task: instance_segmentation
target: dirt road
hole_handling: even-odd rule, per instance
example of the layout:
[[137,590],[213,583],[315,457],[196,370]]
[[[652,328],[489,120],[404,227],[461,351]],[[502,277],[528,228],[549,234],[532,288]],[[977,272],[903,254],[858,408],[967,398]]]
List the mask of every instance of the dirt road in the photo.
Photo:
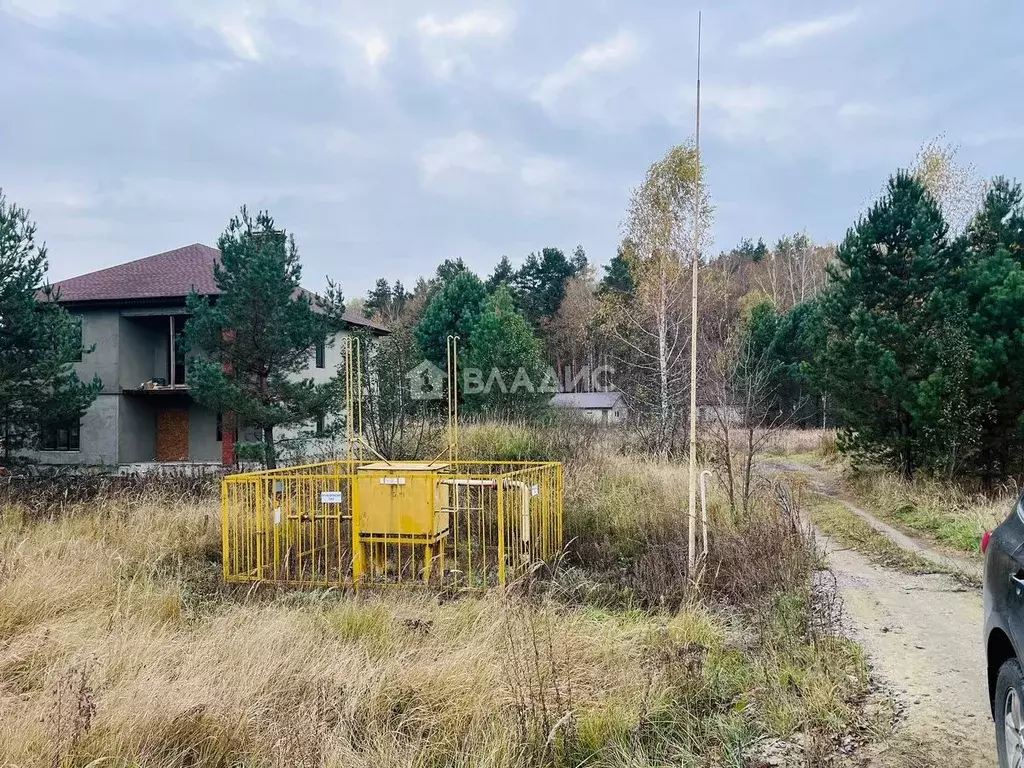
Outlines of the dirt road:
[[[955,579],[944,574],[910,575],[876,565],[860,553],[839,546],[827,537],[820,537],[845,607],[850,631],[866,650],[877,679],[889,688],[905,709],[895,736],[904,744],[921,743],[921,761],[891,762],[882,754],[865,758],[865,765],[916,765],[997,766],[986,686],[982,635],[983,613],[980,589],[968,589]],[[768,467],[775,472],[803,472],[819,491],[834,495],[832,477],[810,465],[787,461]],[[951,557],[897,531],[893,537],[891,527],[872,518],[873,526],[901,545],[949,565]],[[866,519],[872,516],[840,497],[846,508]],[[966,566],[976,569],[978,564],[966,561]]]

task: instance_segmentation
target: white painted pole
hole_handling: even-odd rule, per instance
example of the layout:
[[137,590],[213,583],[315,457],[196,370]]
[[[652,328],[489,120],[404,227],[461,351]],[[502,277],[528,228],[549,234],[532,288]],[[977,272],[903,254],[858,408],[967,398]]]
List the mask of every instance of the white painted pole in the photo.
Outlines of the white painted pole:
[[696,556],[695,548],[696,504],[697,392],[697,376],[698,268],[700,257],[701,181],[700,134],[700,87],[701,13],[698,18],[697,74],[696,89],[696,122],[695,145],[696,154],[695,181],[694,245],[692,260],[691,333],[689,440],[689,517],[688,540],[688,563],[690,574],[694,571]]
[[713,474],[711,470],[703,470],[700,475],[702,518],[702,556],[706,557],[709,551],[708,532],[707,495],[707,488],[706,484],[707,478]]

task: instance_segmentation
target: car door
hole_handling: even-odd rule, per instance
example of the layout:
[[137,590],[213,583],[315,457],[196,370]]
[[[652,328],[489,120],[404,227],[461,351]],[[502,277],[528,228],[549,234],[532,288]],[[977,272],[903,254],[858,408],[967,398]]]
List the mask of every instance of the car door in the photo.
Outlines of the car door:
[[1019,502],[1006,521],[993,532],[987,561],[985,578],[988,593],[987,597],[992,603],[985,608],[998,612],[1014,646],[1020,651],[1024,651],[1024,520],[1020,512],[1021,507]]

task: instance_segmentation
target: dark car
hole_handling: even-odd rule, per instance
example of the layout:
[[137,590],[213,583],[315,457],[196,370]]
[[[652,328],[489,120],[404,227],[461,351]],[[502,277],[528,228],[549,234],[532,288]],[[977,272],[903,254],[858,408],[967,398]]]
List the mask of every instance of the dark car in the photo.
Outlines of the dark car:
[[988,672],[988,687],[995,725],[998,755],[1001,768],[1024,768],[1024,668],[1022,664],[1024,648],[1024,497],[1021,497],[1010,515],[1000,526],[984,535],[980,546],[985,556],[984,595],[985,626],[984,633]]

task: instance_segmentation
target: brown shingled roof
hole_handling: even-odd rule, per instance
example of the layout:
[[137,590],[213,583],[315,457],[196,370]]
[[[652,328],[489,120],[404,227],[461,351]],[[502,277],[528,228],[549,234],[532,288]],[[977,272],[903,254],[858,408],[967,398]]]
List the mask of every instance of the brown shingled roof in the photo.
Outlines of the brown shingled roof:
[[[193,290],[202,295],[214,296],[220,293],[215,283],[213,269],[220,256],[220,250],[197,243],[57,282],[53,285],[59,292],[60,303],[101,302],[113,302],[146,299],[180,299],[190,294]],[[346,312],[344,319],[349,323],[384,331],[389,329],[354,312]]]

